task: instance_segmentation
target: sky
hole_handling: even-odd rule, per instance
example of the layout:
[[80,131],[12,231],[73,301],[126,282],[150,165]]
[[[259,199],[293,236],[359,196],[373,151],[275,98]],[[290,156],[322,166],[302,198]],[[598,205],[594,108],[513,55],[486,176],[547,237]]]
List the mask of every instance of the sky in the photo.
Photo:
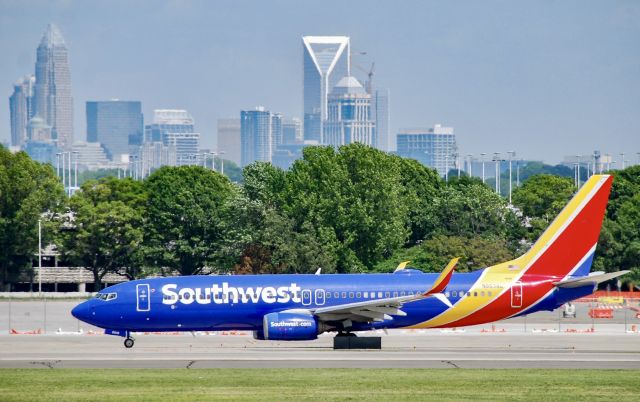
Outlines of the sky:
[[[155,108],[185,108],[193,115],[204,147],[215,148],[217,118],[239,117],[240,110],[261,106],[289,117],[302,117],[302,35],[350,35],[353,54],[353,62],[366,70],[375,61],[374,85],[391,90],[391,133],[403,128],[430,127],[437,123],[454,127],[461,154],[473,154],[515,151],[519,158],[557,163],[566,155],[585,155],[597,150],[615,155],[616,161],[624,151],[627,163],[638,163],[640,148],[640,1],[495,1],[332,1],[254,1],[164,1],[160,0],[72,1],[0,0],[0,141],[10,142],[9,100],[15,80],[34,71],[36,50],[48,23],[58,24],[68,46],[75,108],[75,140],[86,138],[85,101],[114,99],[142,101],[146,122],[150,122]],[[364,74],[354,67],[352,73],[364,82]]]

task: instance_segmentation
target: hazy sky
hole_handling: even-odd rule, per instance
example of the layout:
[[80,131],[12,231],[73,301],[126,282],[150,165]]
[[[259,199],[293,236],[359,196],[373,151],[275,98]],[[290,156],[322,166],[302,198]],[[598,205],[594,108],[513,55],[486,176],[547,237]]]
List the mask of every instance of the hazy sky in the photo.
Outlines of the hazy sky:
[[4,88],[0,109],[0,141],[10,141],[8,96],[17,77],[34,72],[36,49],[48,22],[58,24],[69,48],[75,111],[75,139],[85,139],[85,101],[114,99],[142,101],[146,119],[150,122],[154,108],[186,108],[193,114],[205,147],[214,147],[217,118],[239,116],[239,110],[261,105],[289,116],[302,117],[302,35],[349,35],[353,51],[367,51],[367,56],[354,56],[353,62],[366,68],[374,60],[376,64],[374,83],[391,90],[391,128],[394,133],[401,127],[422,127],[440,123],[454,127],[461,152],[474,154],[513,150],[521,157],[556,162],[564,155],[591,153],[594,149],[617,154],[626,151],[628,159],[637,164],[640,150],[640,1],[283,1],[56,1],[0,0],[0,88]]

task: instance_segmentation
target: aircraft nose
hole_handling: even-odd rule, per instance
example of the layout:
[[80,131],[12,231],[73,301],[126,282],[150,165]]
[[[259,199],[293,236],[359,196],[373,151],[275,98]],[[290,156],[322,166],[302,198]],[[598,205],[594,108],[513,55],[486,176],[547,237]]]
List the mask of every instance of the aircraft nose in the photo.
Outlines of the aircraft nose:
[[76,318],[82,321],[86,322],[89,317],[89,310],[90,310],[88,301],[85,301],[72,309],[71,314]]

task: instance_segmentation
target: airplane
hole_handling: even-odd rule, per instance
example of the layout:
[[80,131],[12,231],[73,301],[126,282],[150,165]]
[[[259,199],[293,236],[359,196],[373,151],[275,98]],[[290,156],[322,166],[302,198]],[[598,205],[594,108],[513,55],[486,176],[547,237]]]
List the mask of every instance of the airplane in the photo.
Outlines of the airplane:
[[551,311],[568,302],[593,293],[598,284],[629,272],[623,271],[608,273],[590,271],[613,180],[610,175],[594,175],[586,182],[529,250],[515,259],[468,273],[453,272],[459,259],[453,259],[440,274],[423,272],[401,263],[393,273],[375,274],[319,274],[231,275],[206,275],[141,279],[114,285],[99,291],[94,297],[73,308],[72,315],[81,321],[105,329],[105,334],[124,336],[124,347],[131,348],[134,344],[133,332],[252,330],[255,339],[284,341],[315,340],[323,332],[334,332],[339,336],[353,336],[356,331],[399,328],[449,328],[483,324],[545,310]]

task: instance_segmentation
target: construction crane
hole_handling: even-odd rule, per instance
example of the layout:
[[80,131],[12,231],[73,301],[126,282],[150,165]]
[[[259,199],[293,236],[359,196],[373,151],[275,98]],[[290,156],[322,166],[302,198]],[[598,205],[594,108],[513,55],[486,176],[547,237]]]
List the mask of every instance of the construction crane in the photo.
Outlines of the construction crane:
[[355,64],[356,67],[367,75],[367,81],[365,86],[367,93],[372,94],[372,81],[374,73],[375,63],[376,62],[372,62],[369,70],[367,70],[359,65]]

